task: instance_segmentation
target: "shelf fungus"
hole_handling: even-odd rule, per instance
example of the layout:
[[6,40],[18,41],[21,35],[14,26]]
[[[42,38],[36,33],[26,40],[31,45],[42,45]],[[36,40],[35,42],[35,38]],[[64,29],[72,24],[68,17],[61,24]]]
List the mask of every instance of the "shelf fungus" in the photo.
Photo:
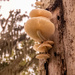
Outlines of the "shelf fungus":
[[44,17],[50,19],[52,18],[52,16],[51,12],[48,11],[44,9],[34,9],[30,12],[29,16],[32,18],[33,17]]
[[44,3],[40,1],[36,1],[35,3],[35,7],[38,8],[42,8],[43,5],[44,7]]
[[40,54],[35,57],[38,59],[46,59],[50,58],[50,55],[48,54]]
[[35,4],[37,6],[43,6],[44,4],[44,3],[40,1],[36,1]]
[[[25,23],[24,27],[25,31],[27,34],[28,36],[29,34],[30,38],[31,38],[35,41],[40,43],[38,44],[37,42],[33,47],[33,48],[35,51],[39,51],[41,53],[35,57],[38,59],[45,59],[45,60],[49,58],[50,58],[50,54],[48,54],[48,50],[50,50],[51,49],[53,44],[54,44],[54,42],[50,40],[50,37],[54,34],[55,28],[54,24],[49,20],[53,17],[52,16],[51,12],[48,11],[43,9],[34,9],[29,13],[31,14],[29,14],[31,18]],[[42,5],[40,3],[36,2],[36,5]]]
[[49,39],[53,34],[55,30],[54,24],[46,18],[42,17],[34,17],[30,19],[25,23],[25,24],[24,28],[28,35],[34,40],[38,42],[45,41]]
[[41,44],[35,44],[33,47],[33,48],[35,51],[44,52],[49,52],[47,51],[53,47],[49,44],[47,43],[43,43]]

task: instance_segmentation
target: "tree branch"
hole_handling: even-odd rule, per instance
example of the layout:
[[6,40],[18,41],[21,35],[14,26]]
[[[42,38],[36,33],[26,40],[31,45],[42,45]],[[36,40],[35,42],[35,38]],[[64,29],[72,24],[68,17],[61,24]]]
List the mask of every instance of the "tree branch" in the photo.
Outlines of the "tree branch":
[[36,55],[34,55],[34,57],[30,60],[32,61],[28,61],[25,65],[20,67],[16,69],[14,69],[14,72],[20,72],[26,69],[28,68],[26,67],[29,67],[31,65],[34,60]]

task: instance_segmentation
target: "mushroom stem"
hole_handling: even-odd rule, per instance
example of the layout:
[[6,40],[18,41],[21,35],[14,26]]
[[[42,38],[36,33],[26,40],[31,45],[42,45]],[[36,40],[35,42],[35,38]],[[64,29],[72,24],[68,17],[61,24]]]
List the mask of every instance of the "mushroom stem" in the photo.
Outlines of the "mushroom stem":
[[37,32],[38,37],[42,40],[40,41],[46,41],[47,39],[43,36],[39,30]]

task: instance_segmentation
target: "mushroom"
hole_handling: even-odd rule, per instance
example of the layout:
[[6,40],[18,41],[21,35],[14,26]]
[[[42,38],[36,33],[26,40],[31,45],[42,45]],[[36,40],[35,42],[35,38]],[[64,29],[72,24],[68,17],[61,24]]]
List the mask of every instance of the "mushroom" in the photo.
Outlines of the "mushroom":
[[36,52],[37,49],[40,45],[41,44],[35,44],[33,47],[33,48]]
[[40,16],[50,19],[52,18],[52,16],[51,12],[44,9],[34,9],[30,12],[29,16],[32,18],[33,17],[40,17]]
[[44,17],[34,17],[30,19],[29,19],[25,24],[24,28],[26,33],[34,40],[38,42],[40,42],[48,40],[54,32],[55,30],[55,26],[54,25],[51,21]]
[[[45,59],[50,58],[50,55],[45,53],[48,53],[48,49],[52,48],[51,44],[52,46],[54,43],[54,42],[49,40],[52,35],[54,34],[55,28],[54,24],[49,20],[50,18],[51,20],[52,16],[51,12],[48,11],[43,9],[34,9],[29,13],[31,14],[29,14],[31,18],[26,22],[24,27],[25,31],[30,37],[31,38],[37,42],[41,43],[39,44],[35,44],[33,48],[35,51],[40,51],[38,52],[43,53],[36,56],[37,59],[44,59],[47,60]],[[42,3],[38,1],[38,2],[35,3],[35,4],[40,6],[41,4],[42,6]]]
[[43,43],[47,44],[45,43],[52,45],[54,44],[54,42],[49,40],[44,42]]
[[40,54],[35,57],[38,59],[46,59],[50,58],[50,55],[48,54]]
[[34,50],[36,51],[43,52],[47,52],[48,50],[49,49],[53,47],[49,44],[42,43],[44,44],[35,44],[33,47]]
[[35,4],[37,6],[42,6],[44,3],[40,1],[36,1]]

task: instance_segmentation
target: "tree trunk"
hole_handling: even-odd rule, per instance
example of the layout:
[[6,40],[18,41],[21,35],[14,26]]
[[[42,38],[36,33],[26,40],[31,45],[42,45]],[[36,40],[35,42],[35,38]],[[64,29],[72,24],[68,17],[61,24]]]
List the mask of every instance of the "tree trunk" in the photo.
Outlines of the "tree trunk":
[[55,32],[53,36],[52,35],[52,39],[55,43],[52,49],[49,53],[50,53],[51,57],[49,60],[48,67],[48,75],[75,75],[75,20],[74,22],[75,18],[75,0],[42,0],[40,1],[44,2],[44,6],[42,8],[46,9],[47,10],[52,12],[53,16],[52,20],[51,20],[55,25]]

